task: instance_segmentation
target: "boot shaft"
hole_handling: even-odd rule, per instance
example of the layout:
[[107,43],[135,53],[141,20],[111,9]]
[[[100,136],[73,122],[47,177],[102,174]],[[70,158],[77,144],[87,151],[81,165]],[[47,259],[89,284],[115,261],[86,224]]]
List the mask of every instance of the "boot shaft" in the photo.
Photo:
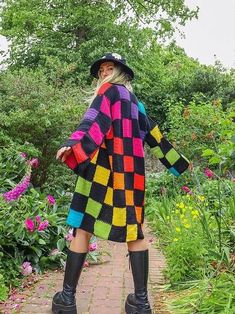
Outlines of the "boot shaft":
[[141,251],[129,251],[129,255],[130,261],[133,277],[135,289],[135,291],[142,291],[147,289],[148,278],[149,266],[149,253],[148,248],[147,250]]
[[67,257],[66,265],[65,269],[64,280],[63,286],[65,287],[69,286],[70,287],[74,287],[76,291],[76,286],[77,286],[80,275],[82,271],[83,267],[86,257],[87,253],[79,253],[68,250]]

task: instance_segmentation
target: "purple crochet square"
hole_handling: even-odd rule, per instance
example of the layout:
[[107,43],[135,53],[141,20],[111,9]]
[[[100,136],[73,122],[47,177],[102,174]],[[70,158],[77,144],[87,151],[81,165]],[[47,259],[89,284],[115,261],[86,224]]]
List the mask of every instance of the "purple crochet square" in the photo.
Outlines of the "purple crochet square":
[[140,131],[140,137],[143,141],[145,137],[145,132],[141,130]]
[[131,105],[131,115],[132,119],[138,119],[138,108],[137,104],[133,103]]
[[120,86],[117,86],[119,93],[121,99],[125,99],[130,100],[130,94],[128,90],[123,86],[119,85]]
[[94,121],[96,117],[98,113],[98,111],[96,109],[92,108],[88,108],[88,109],[84,115],[84,119],[88,119],[93,121],[93,119]]

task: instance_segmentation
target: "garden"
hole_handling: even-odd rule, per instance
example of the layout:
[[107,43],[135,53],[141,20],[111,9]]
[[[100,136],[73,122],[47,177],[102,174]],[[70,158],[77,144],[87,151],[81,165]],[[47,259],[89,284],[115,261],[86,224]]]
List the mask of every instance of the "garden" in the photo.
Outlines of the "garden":
[[[169,2],[160,8],[169,16],[157,21],[159,28],[139,27],[142,17],[153,23],[158,7],[151,2],[128,1],[135,15],[129,17],[124,1],[113,1],[113,6],[107,1],[96,1],[95,9],[86,1],[51,1],[48,5],[43,1],[36,1],[40,14],[35,10],[33,2],[17,1],[3,1],[0,24],[1,32],[11,43],[11,50],[0,73],[0,280],[0,302],[6,301],[14,289],[22,287],[22,283],[33,274],[42,275],[46,270],[64,268],[66,251],[72,238],[72,232],[65,222],[77,176],[55,159],[58,148],[75,128],[87,106],[86,102],[92,83],[88,71],[91,61],[108,51],[114,51],[124,55],[135,70],[136,79],[133,83],[134,91],[144,104],[149,115],[158,122],[161,129],[174,146],[190,160],[190,169],[178,178],[164,170],[154,170],[146,164],[147,173],[146,188],[146,218],[158,240],[158,245],[166,256],[165,283],[160,295],[163,308],[171,314],[221,313],[228,314],[235,313],[235,113],[235,69],[227,70],[218,62],[213,66],[206,66],[187,56],[185,52],[173,42],[166,46],[159,43],[160,39],[171,36],[176,18],[183,23],[197,16],[197,11],[190,10],[182,3]],[[86,264],[100,262],[104,253],[99,251],[97,239],[92,237]],[[148,162],[154,165],[159,162],[152,156]],[[108,13],[111,19],[104,18]]]

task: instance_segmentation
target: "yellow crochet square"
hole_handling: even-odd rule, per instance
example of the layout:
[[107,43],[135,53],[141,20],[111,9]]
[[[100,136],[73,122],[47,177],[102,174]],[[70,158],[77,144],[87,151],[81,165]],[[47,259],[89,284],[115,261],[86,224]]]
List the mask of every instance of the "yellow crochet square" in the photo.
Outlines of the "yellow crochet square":
[[108,169],[101,166],[97,165],[95,173],[94,178],[93,180],[98,183],[103,184],[101,185],[107,186],[109,178],[110,173],[110,169],[109,171]]
[[127,225],[127,231],[126,242],[136,240],[137,238],[137,224],[135,224],[129,225],[131,224]]
[[158,143],[160,143],[162,138],[163,138],[163,136],[158,127],[159,126],[155,126],[150,132],[151,135],[155,138]]
[[126,208],[122,208],[114,207],[113,210],[113,216],[112,223],[113,225],[121,227],[126,225]]
[[113,189],[109,187],[108,186],[104,201],[104,203],[112,206],[113,204]]

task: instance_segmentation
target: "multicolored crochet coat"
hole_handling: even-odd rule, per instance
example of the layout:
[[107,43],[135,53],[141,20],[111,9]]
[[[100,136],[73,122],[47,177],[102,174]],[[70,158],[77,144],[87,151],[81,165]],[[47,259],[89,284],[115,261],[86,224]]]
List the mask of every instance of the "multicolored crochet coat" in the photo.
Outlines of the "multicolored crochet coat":
[[145,182],[144,147],[145,142],[150,146],[153,153],[174,175],[178,176],[188,168],[189,162],[182,154],[178,153],[161,133],[156,123],[149,119],[142,103],[138,101],[135,95],[127,90],[123,85],[104,83],[100,89],[96,97],[86,112],[76,131],[72,134],[69,140],[60,147],[67,146],[73,147],[70,154],[64,162],[78,175],[76,186],[67,220],[68,225],[85,230],[101,238],[117,242],[126,242],[144,238],[142,230],[144,218]]

